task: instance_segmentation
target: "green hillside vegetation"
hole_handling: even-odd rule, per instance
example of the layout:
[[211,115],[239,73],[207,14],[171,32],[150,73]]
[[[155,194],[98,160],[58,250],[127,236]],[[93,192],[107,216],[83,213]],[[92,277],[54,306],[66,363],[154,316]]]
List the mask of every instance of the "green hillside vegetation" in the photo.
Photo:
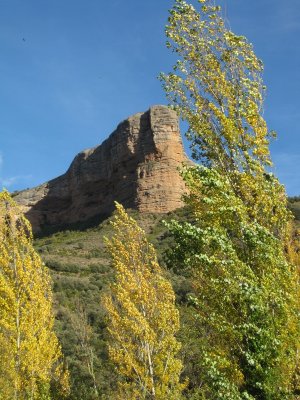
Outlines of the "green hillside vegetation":
[[300,196],[289,197],[289,208],[292,212],[295,217],[295,223],[297,228],[299,228],[300,226]]
[[[72,389],[71,399],[92,399],[97,398],[94,388],[94,379],[98,389],[104,399],[114,387],[116,378],[114,372],[114,368],[108,360],[106,322],[105,313],[101,303],[101,295],[112,280],[113,273],[104,245],[103,236],[109,237],[113,234],[110,222],[112,218],[108,218],[97,226],[84,230],[67,230],[43,237],[35,240],[35,247],[52,274],[56,320],[56,331],[62,345],[63,349],[70,372]],[[146,231],[149,241],[155,245],[161,266],[165,266],[167,251],[173,241],[164,223],[173,219],[183,222],[188,221],[189,211],[186,207],[166,215],[142,214],[129,209],[129,215],[135,218],[140,226]],[[166,274],[171,281],[177,296],[177,301],[183,314],[191,289],[189,282],[184,276],[166,270]],[[300,226],[300,199],[289,198],[289,207],[294,213],[296,227]],[[193,359],[184,346],[181,352],[186,364],[186,372],[192,367]],[[88,338],[85,343],[83,339],[86,326],[90,326],[91,330]],[[92,359],[95,379],[89,369],[91,348],[93,353]],[[186,337],[186,344],[194,339]],[[186,336],[183,330],[179,336]],[[188,312],[184,318],[189,319]]]
[[[108,396],[115,383],[114,369],[108,360],[106,322],[100,298],[112,279],[113,273],[106,252],[103,240],[104,236],[108,237],[112,236],[111,217],[95,227],[84,230],[67,230],[36,239],[35,246],[52,275],[54,285],[53,289],[56,318],[56,328],[70,372],[72,389],[71,399],[90,399],[97,398],[95,389],[94,380],[98,391],[104,396]],[[129,209],[129,214],[135,218],[140,226],[147,232],[148,239],[156,248],[161,265],[164,265],[164,255],[172,240],[163,222],[175,218],[180,221],[187,221],[188,213],[187,207],[166,215],[142,214]],[[167,272],[167,276],[171,279],[180,304],[183,302],[190,288],[184,277]],[[91,327],[90,333],[86,336],[85,329]],[[93,361],[94,378],[90,365]]]
[[[262,80],[263,66],[245,37],[236,35],[229,30],[213,0],[199,0],[199,10],[183,0],[175,0],[166,28],[167,44],[179,57],[171,73],[160,75],[168,100],[189,127],[187,134],[196,164],[183,167],[181,173],[186,185],[185,207],[166,215],[142,214],[129,210],[129,217],[119,204],[115,215],[103,221],[88,221],[91,227],[73,226],[54,233],[46,232],[35,240],[34,246],[53,277],[53,292],[55,316],[55,334],[62,345],[65,392],[67,400],[173,400],[297,400],[300,392],[299,329],[300,202],[298,197],[287,200],[284,187],[269,170],[271,164],[269,144],[274,135],[268,128],[262,114],[265,87]],[[6,330],[6,310],[16,309],[17,341],[13,342],[12,350],[20,348],[19,320],[32,313],[19,313],[19,275],[15,273],[7,290],[2,298],[2,335]],[[3,251],[0,277],[6,285],[5,272],[16,265],[16,248],[9,243]],[[30,294],[35,279],[21,256],[20,269],[26,276],[24,304],[35,305],[37,297]],[[41,400],[62,400],[49,373],[44,377],[37,375],[46,391]],[[19,230],[18,213],[4,214],[0,220],[5,239],[12,224]],[[14,400],[35,400],[40,388],[31,386],[31,394],[18,396],[17,384]],[[40,311],[27,325],[29,331],[42,320],[43,306]],[[30,376],[30,367],[20,369],[20,356],[12,357],[18,373],[23,371]],[[30,366],[35,364],[36,350],[29,346]],[[42,292],[44,301],[53,297],[50,289]],[[3,340],[1,355],[8,351]],[[20,248],[27,237],[24,229]],[[293,223],[288,208],[296,215]],[[6,199],[2,210],[10,209]],[[29,241],[34,257],[40,261]],[[12,232],[12,245],[17,236]],[[71,391],[67,393],[69,382],[69,370]]]

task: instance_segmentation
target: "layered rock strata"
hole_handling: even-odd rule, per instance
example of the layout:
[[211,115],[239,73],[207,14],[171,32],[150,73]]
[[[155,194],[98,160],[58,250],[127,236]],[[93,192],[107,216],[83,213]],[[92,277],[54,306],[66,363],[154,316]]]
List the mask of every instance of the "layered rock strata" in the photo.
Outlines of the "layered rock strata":
[[110,214],[114,207],[115,200],[121,203],[127,208],[137,209],[141,212],[158,213],[166,213],[182,206],[182,195],[185,189],[178,170],[182,163],[188,161],[183,149],[177,114],[165,106],[153,106],[147,112],[135,114],[119,124],[116,130],[100,146],[82,151],[76,156],[66,173],[52,180],[32,189],[24,190],[15,196],[15,200],[21,205],[35,232],[39,231],[46,227],[62,226],[88,220],[96,216]]

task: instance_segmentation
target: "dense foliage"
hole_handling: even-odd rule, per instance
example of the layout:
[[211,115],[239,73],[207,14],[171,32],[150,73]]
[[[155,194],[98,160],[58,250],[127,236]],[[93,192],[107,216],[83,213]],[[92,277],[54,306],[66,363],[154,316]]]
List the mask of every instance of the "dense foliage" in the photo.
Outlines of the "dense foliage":
[[177,242],[170,256],[169,265],[185,272],[191,277],[195,294],[191,298],[194,310],[195,336],[199,338],[198,354],[196,366],[199,377],[191,388],[197,398],[218,399],[278,399],[291,398],[295,392],[295,379],[297,372],[299,337],[299,292],[297,270],[286,253],[291,223],[284,189],[267,168],[271,165],[268,146],[270,135],[262,115],[264,85],[261,78],[262,63],[258,60],[246,38],[234,34],[225,24],[219,7],[209,0],[200,0],[199,10],[182,0],[177,0],[171,11],[166,33],[169,40],[168,45],[180,58],[171,74],[161,76],[169,99],[182,118],[188,122],[189,128],[187,135],[190,140],[194,158],[203,164],[198,167],[188,167],[183,173],[190,194],[185,198],[195,218],[195,223],[179,225],[176,221],[169,226]]
[[[110,399],[116,388],[115,384],[117,380],[116,372],[109,358],[107,346],[108,342],[107,321],[104,308],[101,299],[114,278],[114,271],[109,262],[109,256],[104,246],[103,236],[110,237],[114,234],[110,218],[94,228],[80,231],[65,231],[41,238],[35,241],[36,248],[50,270],[54,283],[53,287],[56,313],[56,331],[61,342],[70,373],[71,393],[70,400],[88,400],[100,398]],[[170,238],[162,221],[163,217],[170,221],[173,217],[184,222],[188,217],[188,211],[184,209],[166,216],[141,214],[129,210],[130,214],[147,233],[148,240],[154,244],[158,254],[159,262],[162,263],[162,256],[165,250],[169,245]],[[184,286],[185,278],[176,276],[173,284],[177,291],[179,298],[183,298],[190,288]],[[93,366],[98,395],[94,387],[94,380],[89,370],[89,365],[91,358],[89,349],[93,350]],[[83,341],[82,338],[86,329],[88,330],[88,340]],[[168,278],[173,278],[167,271]],[[79,329],[80,325],[86,328]]]
[[[50,270],[54,283],[54,294],[56,314],[56,331],[62,344],[64,353],[69,366],[72,389],[71,399],[80,399],[89,400],[97,398],[94,392],[92,376],[89,374],[86,353],[81,345],[77,327],[72,321],[82,314],[80,309],[84,308],[85,319],[92,330],[90,340],[93,350],[95,375],[100,398],[109,398],[111,392],[115,389],[114,384],[116,380],[115,372],[108,359],[107,346],[106,320],[100,300],[101,293],[105,292],[107,286],[113,279],[113,272],[108,262],[108,256],[105,251],[103,240],[103,236],[110,237],[113,233],[109,219],[95,228],[82,231],[66,231],[42,238],[35,241],[36,248],[42,256]],[[190,386],[195,388],[203,384],[200,378],[201,366],[199,352],[201,341],[201,330],[190,329],[195,324],[194,309],[191,305],[191,298],[195,297],[195,291],[188,273],[183,269],[179,269],[175,274],[170,271],[166,271],[176,292],[177,302],[181,315],[181,329],[179,333],[179,339],[182,344],[181,354],[184,362],[184,375],[189,376]],[[195,222],[195,218],[191,216],[190,210],[186,208],[167,216],[151,215],[146,215],[130,212],[131,217],[134,217],[147,233],[147,238],[154,244],[159,256],[160,263],[163,263],[163,253],[172,246],[173,238],[169,236],[167,230],[162,221],[164,218],[169,224],[173,218],[182,224]],[[186,397],[192,398],[191,389]]]
[[[70,374],[71,391],[67,400],[125,399],[256,400],[296,400],[300,393],[299,344],[299,293],[300,237],[298,227],[292,221],[284,188],[270,171],[269,140],[275,135],[268,129],[262,113],[265,88],[262,79],[263,66],[247,39],[234,33],[226,26],[219,7],[211,0],[198,0],[196,7],[182,0],[175,0],[166,30],[168,45],[179,58],[172,72],[161,76],[168,97],[173,107],[189,126],[187,134],[196,164],[184,167],[182,172],[188,191],[185,208],[165,217],[126,212],[119,204],[112,219],[92,229],[80,231],[66,231],[36,240],[35,245],[50,271],[54,282],[55,329],[60,340]],[[60,348],[53,327],[51,283],[48,272],[33,248],[30,227],[6,192],[0,196],[0,399],[40,400],[60,399],[67,394],[67,374],[63,373]],[[300,217],[298,198],[293,198],[289,207]],[[179,382],[181,372],[186,385]],[[105,250],[103,235],[107,237]]]
[[0,352],[1,356],[0,371],[0,398],[4,400],[12,399],[19,400],[50,399],[50,384],[61,388],[60,398],[68,392],[68,376],[63,370],[61,349],[53,329],[54,318],[52,310],[52,297],[50,276],[48,271],[33,248],[30,224],[23,216],[7,192],[1,192],[0,197],[0,334]]
[[[297,343],[299,339],[299,331],[297,271],[293,265],[289,264],[281,242],[265,228],[249,218],[245,207],[241,201],[236,198],[229,183],[213,169],[200,167],[186,171],[186,179],[193,191],[190,198],[198,206],[195,211],[196,222],[180,224],[176,221],[168,225],[176,240],[176,245],[170,254],[169,265],[192,279],[194,292],[189,299],[194,311],[193,325],[188,329],[195,329],[199,344],[197,366],[200,375],[198,381],[194,381],[194,392],[201,379],[202,385],[200,392],[205,398],[230,399],[286,399],[292,394],[297,360]],[[201,191],[197,192],[200,184]]]
[[135,220],[128,215],[120,204],[116,204],[117,212],[112,222],[114,235],[106,240],[115,273],[115,281],[110,287],[110,292],[103,296],[103,301],[109,317],[108,330],[110,334],[109,347],[110,358],[117,367],[119,377],[116,398],[132,400],[136,399],[179,400],[184,386],[179,380],[182,369],[182,364],[177,355],[181,346],[174,336],[179,329],[179,313],[175,306],[175,295],[171,285],[165,277],[158,263],[154,247],[148,241],[144,232],[137,224]]

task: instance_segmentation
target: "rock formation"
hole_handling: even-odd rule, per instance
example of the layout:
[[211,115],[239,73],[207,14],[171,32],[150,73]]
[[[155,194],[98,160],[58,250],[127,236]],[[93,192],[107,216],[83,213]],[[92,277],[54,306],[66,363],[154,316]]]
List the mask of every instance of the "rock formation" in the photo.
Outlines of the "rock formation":
[[183,149],[179,128],[177,114],[165,106],[153,106],[147,112],[135,114],[119,124],[116,130],[100,145],[94,148],[83,151],[76,156],[66,173],[52,180],[32,189],[24,190],[15,196],[15,200],[21,205],[35,232],[47,227],[57,227],[88,220],[96,216],[107,215],[112,212],[114,199],[128,208],[134,208],[141,212],[166,213],[182,206],[181,198],[184,191],[184,184],[179,174],[178,169],[187,159]]

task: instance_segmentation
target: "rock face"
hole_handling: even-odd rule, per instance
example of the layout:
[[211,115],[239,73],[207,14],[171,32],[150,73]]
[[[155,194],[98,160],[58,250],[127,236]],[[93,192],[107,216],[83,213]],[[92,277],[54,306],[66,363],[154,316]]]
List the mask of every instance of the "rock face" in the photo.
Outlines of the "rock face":
[[35,232],[47,227],[62,226],[88,220],[96,216],[107,215],[112,212],[115,200],[121,203],[127,208],[134,208],[141,212],[166,213],[182,206],[181,197],[185,190],[183,181],[179,175],[178,169],[184,161],[188,161],[183,149],[177,115],[171,110],[164,106],[153,106],[147,112],[135,114],[119,124],[116,130],[100,145],[94,148],[83,151],[76,156],[66,173],[59,177],[32,189],[25,190],[15,196],[15,200],[21,205]]

